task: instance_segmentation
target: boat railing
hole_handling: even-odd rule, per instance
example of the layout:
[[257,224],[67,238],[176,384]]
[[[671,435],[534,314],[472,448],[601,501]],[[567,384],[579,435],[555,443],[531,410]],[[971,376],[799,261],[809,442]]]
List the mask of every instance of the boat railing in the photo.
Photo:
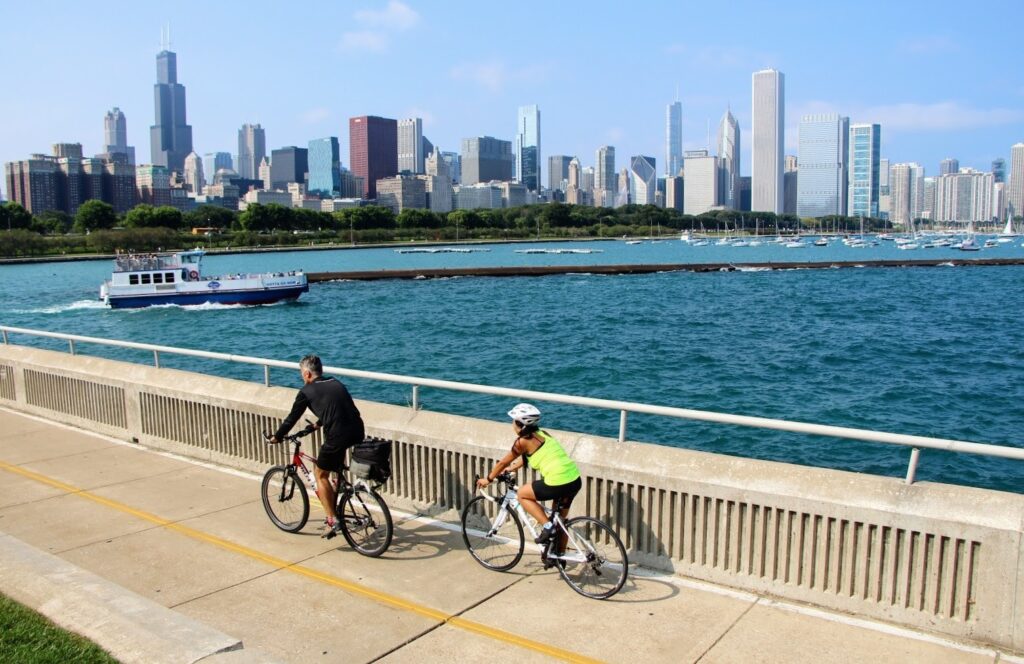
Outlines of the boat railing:
[[[628,415],[632,413],[784,431],[805,434],[889,444],[908,447],[910,451],[905,483],[914,483],[921,450],[925,449],[1024,460],[1024,448],[1010,446],[896,433],[682,408],[453,381],[328,366],[325,371],[340,376],[408,385],[411,389],[411,407],[413,411],[419,410],[419,389],[423,387],[505,397],[513,399],[557,403],[619,412],[618,442],[626,443]],[[295,362],[119,340],[4,326],[0,326],[3,344],[9,344],[10,333],[67,341],[69,354],[76,355],[77,342],[152,352],[154,366],[160,368],[160,353],[261,366],[264,371],[264,384],[271,387],[270,368],[298,370],[300,365]]]
[[150,255],[122,254],[115,257],[115,271],[121,272],[147,270],[180,269],[181,265],[180,261],[175,257],[168,256]]

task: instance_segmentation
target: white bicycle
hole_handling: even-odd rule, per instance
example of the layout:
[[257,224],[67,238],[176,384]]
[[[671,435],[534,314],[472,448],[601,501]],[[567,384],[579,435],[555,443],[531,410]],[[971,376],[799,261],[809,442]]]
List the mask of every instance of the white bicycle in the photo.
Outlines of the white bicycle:
[[[625,549],[620,539],[612,529],[599,520],[584,516],[563,520],[556,500],[552,510],[548,509],[555,533],[544,545],[537,545],[545,568],[555,567],[566,582],[579,594],[596,599],[606,599],[620,591],[628,575],[628,561]],[[462,535],[471,555],[484,567],[498,571],[509,571],[521,560],[525,545],[524,523],[533,540],[538,535],[531,520],[516,497],[517,481],[511,473],[505,472],[497,478],[506,488],[499,499],[482,491],[467,504],[462,513]]]

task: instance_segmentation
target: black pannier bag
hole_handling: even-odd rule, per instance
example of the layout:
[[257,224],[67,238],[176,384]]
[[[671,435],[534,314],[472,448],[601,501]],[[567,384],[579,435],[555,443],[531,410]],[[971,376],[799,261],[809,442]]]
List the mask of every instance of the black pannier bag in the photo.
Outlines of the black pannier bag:
[[390,462],[392,446],[391,441],[373,438],[368,438],[353,447],[351,454],[352,458],[350,466],[353,475],[382,483],[386,482],[391,477],[391,466]]

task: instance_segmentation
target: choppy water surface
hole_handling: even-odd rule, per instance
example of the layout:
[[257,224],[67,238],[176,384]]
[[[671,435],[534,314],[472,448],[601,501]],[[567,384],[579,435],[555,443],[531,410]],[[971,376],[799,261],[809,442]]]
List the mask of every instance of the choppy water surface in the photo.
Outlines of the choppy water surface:
[[[335,366],[614,399],[1017,446],[1024,444],[1024,267],[881,268],[654,274],[635,276],[572,275],[535,278],[476,278],[314,284],[298,303],[259,307],[157,307],[139,310],[109,310],[94,299],[99,284],[109,273],[109,261],[0,266],[0,323],[7,325],[289,360],[314,351]],[[634,415],[629,419],[629,438],[720,453],[897,476],[905,474],[908,448]],[[573,245],[604,250],[586,255],[525,255],[504,244],[473,254],[402,254],[385,249],[207,257],[206,273],[304,268],[313,271],[449,266],[687,261],[701,248],[597,242]],[[923,450],[918,478],[1021,492],[1024,462]],[[425,408],[502,420],[510,400],[424,389],[419,396]],[[549,426],[617,436],[618,413],[542,404]],[[161,364],[262,381],[262,369],[162,356]],[[350,380],[356,396],[406,404],[411,396],[405,387]],[[757,247],[731,251],[775,251],[764,260],[792,260],[793,252],[822,261],[813,251],[833,253],[826,260],[849,260],[845,247],[789,250]],[[85,346],[79,351],[151,363],[150,354]],[[14,336],[13,342],[65,349],[65,344]],[[292,372],[274,372],[277,384],[298,385]],[[884,251],[905,255],[886,246],[857,254],[870,261]],[[1011,255],[1024,253],[1018,246],[993,249]],[[720,262],[723,258],[706,253],[699,262]]]

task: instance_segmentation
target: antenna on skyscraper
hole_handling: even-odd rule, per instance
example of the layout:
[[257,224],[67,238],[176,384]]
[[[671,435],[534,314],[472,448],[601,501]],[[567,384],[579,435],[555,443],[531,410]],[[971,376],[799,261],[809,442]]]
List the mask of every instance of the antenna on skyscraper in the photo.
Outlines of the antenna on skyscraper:
[[707,119],[707,150],[710,155],[711,149],[711,140],[710,123],[710,119]]

